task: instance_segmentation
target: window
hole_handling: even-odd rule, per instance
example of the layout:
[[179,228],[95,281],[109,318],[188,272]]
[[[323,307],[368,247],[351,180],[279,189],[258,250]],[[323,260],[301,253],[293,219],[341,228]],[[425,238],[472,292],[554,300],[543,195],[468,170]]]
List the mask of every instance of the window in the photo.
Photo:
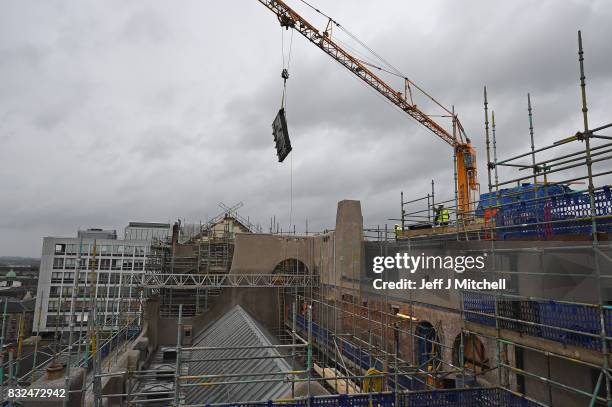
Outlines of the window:
[[353,303],[354,301],[354,299],[352,295],[348,294],[342,294],[342,297],[341,297],[344,302]]
[[139,271],[144,270],[144,260],[135,260],[134,263],[134,269],[135,271]]
[[135,256],[138,257],[144,257],[145,250],[144,246],[135,246]]
[[66,250],[66,244],[55,244],[55,254],[57,255],[61,255],[65,254]]
[[78,245],[76,244],[67,244],[66,247],[66,254],[69,255],[76,255],[78,250]]
[[128,245],[124,246],[124,256],[132,257],[134,254],[134,247],[132,246],[126,246]]
[[64,299],[61,304],[61,308],[60,311],[65,312],[70,312],[71,310],[71,306],[72,302],[69,298],[68,300]]
[[81,245],[81,254],[82,256],[86,256],[89,255],[89,244],[85,243]]
[[54,258],[53,265],[53,269],[63,269],[64,263],[64,259],[62,258]]
[[97,283],[100,284],[107,284],[109,281],[109,273],[99,273],[98,275],[98,279]]
[[49,300],[48,303],[48,311],[57,311],[57,309],[59,301],[57,300]]
[[47,327],[60,326],[61,326],[61,323],[58,323],[59,321],[56,315],[50,315],[52,316],[47,316],[46,325]]
[[112,252],[112,246],[108,245],[101,245],[99,248],[99,252],[101,256],[110,256]]
[[65,268],[68,269],[75,269],[76,267],[76,259],[74,258],[66,258],[65,261]]
[[124,247],[123,245],[114,245],[113,248],[113,256],[121,257],[123,255]]
[[[82,314],[77,314],[76,317],[76,321],[79,322],[87,322],[88,320],[88,314],[86,313]],[[88,312],[88,307],[87,310]]]
[[51,277],[51,283],[61,283],[62,281],[62,273],[60,272],[52,272]]
[[87,270],[88,268],[88,263],[89,263],[87,259],[81,258],[80,260],[79,269],[83,270]]
[[78,287],[77,294],[78,297],[84,298],[89,297],[90,291],[91,293],[90,287]]
[[111,273],[110,283],[113,284],[119,284],[120,282],[120,273]]
[[132,260],[123,260],[123,270],[132,270]]
[[111,265],[111,269],[114,270],[121,270],[122,260],[120,259],[112,259]]
[[109,259],[101,259],[100,262],[100,269],[103,270],[109,270],[110,268],[111,260]]

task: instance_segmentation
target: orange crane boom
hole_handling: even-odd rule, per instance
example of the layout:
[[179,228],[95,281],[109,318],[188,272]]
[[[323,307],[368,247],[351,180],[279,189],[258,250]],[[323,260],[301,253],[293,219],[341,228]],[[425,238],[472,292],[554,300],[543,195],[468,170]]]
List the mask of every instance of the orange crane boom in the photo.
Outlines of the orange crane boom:
[[468,137],[464,142],[461,136],[463,129],[456,115],[445,108],[430,96],[424,93],[453,117],[453,134],[451,134],[428,115],[421,111],[407,96],[410,85],[416,86],[405,77],[406,87],[404,92],[396,90],[375,74],[361,61],[332,40],[329,29],[321,32],[302,17],[281,0],[257,0],[271,11],[275,13],[282,27],[294,29],[332,58],[342,65],[392,103],[417,121],[455,149],[456,160],[458,204],[457,212],[465,217],[472,211],[472,191],[478,191],[476,160],[476,154]]

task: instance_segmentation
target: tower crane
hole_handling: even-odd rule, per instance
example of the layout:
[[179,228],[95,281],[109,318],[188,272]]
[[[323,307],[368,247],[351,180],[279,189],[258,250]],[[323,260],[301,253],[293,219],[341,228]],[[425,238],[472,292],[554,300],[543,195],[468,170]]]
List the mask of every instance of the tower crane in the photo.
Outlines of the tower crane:
[[[331,30],[334,21],[330,18],[325,31],[320,31],[291,8],[283,0],[257,0],[276,15],[282,27],[295,30],[352,73],[401,110],[413,118],[452,147],[454,152],[457,177],[456,181],[458,204],[457,213],[465,219],[472,210],[473,195],[478,189],[476,159],[476,153],[456,114],[445,107],[407,78],[404,78],[404,92],[395,89],[370,70],[365,62],[361,60],[342,47],[332,39]],[[422,111],[413,103],[411,86],[419,90],[452,117],[453,129],[451,133]]]

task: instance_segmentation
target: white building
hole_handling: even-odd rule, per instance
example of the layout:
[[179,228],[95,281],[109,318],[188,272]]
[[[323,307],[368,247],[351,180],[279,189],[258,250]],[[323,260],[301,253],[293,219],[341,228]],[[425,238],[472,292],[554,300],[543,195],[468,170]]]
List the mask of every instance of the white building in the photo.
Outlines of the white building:
[[[151,238],[167,236],[171,227],[168,224],[138,222],[134,228],[131,222],[125,231],[126,239],[117,239],[117,233],[113,230],[90,229],[78,232],[77,237],[43,237],[43,244],[33,324],[33,332],[46,333],[68,331],[71,317],[74,323],[74,331],[86,330],[92,296],[97,300],[98,327],[108,330],[120,328],[127,320],[139,317],[142,309],[142,291],[138,286],[145,269]],[[74,307],[72,304],[73,290],[76,290]],[[133,239],[134,236],[142,236],[138,239]]]

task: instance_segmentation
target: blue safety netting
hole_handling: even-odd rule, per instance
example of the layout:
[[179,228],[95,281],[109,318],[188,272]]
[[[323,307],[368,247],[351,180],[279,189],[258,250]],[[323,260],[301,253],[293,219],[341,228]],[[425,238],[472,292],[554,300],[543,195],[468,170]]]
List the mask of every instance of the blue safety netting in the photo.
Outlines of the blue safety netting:
[[[574,304],[547,300],[521,300],[497,299],[491,294],[484,293],[464,292],[463,297],[465,320],[492,327],[496,325],[496,309],[500,328],[507,329],[569,345],[595,350],[601,350],[601,312],[599,307],[579,304]],[[603,308],[606,334],[612,332],[612,309]]]
[[424,407],[539,407],[543,405],[500,388],[480,388],[478,389],[462,389],[425,391],[402,393],[380,393],[370,394],[319,396],[308,399],[275,401],[252,403],[242,403],[224,404],[225,407],[303,407],[309,406],[324,407],[394,407],[397,401],[397,406]]
[[483,217],[486,209],[523,202],[537,198],[542,199],[552,196],[561,196],[565,194],[572,193],[572,191],[569,187],[561,185],[556,185],[538,186],[537,191],[531,183],[525,183],[519,186],[511,188],[504,188],[493,192],[481,194],[479,202],[476,209],[476,216]]
[[[520,187],[500,191],[499,206],[493,210],[494,215],[497,239],[503,240],[514,239],[546,239],[561,235],[587,235],[592,234],[593,228],[591,218],[591,199],[588,193],[573,191],[566,187],[556,186],[539,187],[537,191],[537,199],[532,185],[528,184]],[[601,232],[612,232],[612,191],[608,185],[595,192],[593,197],[596,220],[596,231]],[[480,216],[484,216],[485,210],[494,206],[497,199],[495,193],[488,193],[481,196],[481,200],[476,213]]]

